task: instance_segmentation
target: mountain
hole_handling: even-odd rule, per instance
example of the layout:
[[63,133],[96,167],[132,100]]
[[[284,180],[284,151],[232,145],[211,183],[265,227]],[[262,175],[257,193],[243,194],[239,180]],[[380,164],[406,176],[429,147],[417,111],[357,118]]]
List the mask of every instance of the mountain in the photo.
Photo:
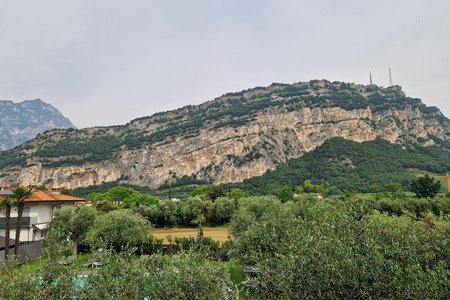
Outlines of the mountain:
[[403,146],[390,143],[384,139],[378,138],[374,140],[360,143],[338,138],[333,138],[324,142],[321,146],[299,158],[290,159],[285,163],[278,166],[275,170],[267,172],[261,176],[249,178],[237,186],[242,189],[253,194],[266,194],[276,192],[284,186],[300,186],[306,179],[315,182],[321,182],[325,181],[342,191],[348,190],[364,192],[382,190],[389,184],[394,182],[402,184],[404,190],[409,190],[411,180],[415,178],[418,170],[441,174],[450,172],[450,152],[435,146],[423,147],[416,145]]
[[74,188],[111,182],[117,182],[156,188],[164,184],[175,184],[180,180],[199,180],[215,183],[239,182],[252,177],[261,175],[292,159],[300,157],[322,145],[327,140],[338,137],[355,142],[373,141],[380,138],[403,147],[432,147],[449,152],[450,122],[436,107],[427,107],[418,99],[407,97],[399,86],[385,88],[322,80],[290,84],[273,84],[267,87],[259,87],[235,93],[230,93],[199,105],[186,107],[134,120],[126,125],[80,129],[57,129],[39,135],[34,139],[14,149],[0,153],[0,185],[17,183],[26,184],[41,184]]
[[6,100],[0,100],[0,150],[4,150],[9,149],[32,139],[38,134],[54,128],[75,128],[75,126],[55,108],[39,99],[34,100],[29,100],[18,103]]

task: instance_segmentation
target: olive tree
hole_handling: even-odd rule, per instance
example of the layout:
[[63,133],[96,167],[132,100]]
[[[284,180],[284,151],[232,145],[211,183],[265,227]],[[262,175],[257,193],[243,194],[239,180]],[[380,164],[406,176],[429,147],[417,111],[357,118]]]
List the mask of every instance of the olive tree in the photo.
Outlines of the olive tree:
[[71,208],[63,208],[55,212],[54,216],[49,226],[49,231],[46,240],[46,244],[48,248],[52,248],[57,244],[65,243],[71,241],[80,249],[87,246],[86,243],[86,235],[92,226],[96,217],[95,210],[93,207],[82,205]]
[[259,267],[261,271],[257,277],[256,293],[263,299],[346,299],[382,298],[415,299],[445,299],[450,295],[450,288],[448,284],[450,260],[448,249],[448,232],[446,227],[440,228],[430,220],[418,221],[408,216],[396,217],[370,211],[360,207],[338,206],[325,201],[306,199],[296,203],[292,202],[282,203],[263,197],[255,197],[242,202],[238,211],[231,221],[231,231],[235,237],[231,252],[231,257],[244,264],[250,264]]
[[214,203],[212,204],[210,212],[209,217],[210,222],[214,223],[221,224],[229,222],[232,216],[236,209],[236,203],[234,199],[232,199],[225,197],[221,197],[216,199]]
[[193,252],[183,253],[176,259],[166,255],[154,255],[145,260],[139,259],[130,250],[119,253],[102,252],[102,258],[103,266],[92,275],[80,278],[75,277],[82,270],[80,266],[73,265],[63,267],[53,262],[45,263],[44,268],[36,271],[16,267],[15,263],[0,265],[0,299],[46,300],[51,299],[177,299],[224,299],[227,289],[233,287],[228,271],[225,264],[207,260],[203,254]]
[[116,252],[132,246],[139,246],[146,241],[149,234],[150,225],[141,215],[133,213],[127,210],[117,210],[98,216],[93,225],[87,234],[86,240],[92,248],[99,248],[114,249]]
[[417,198],[434,198],[438,193],[441,187],[441,183],[439,181],[435,181],[435,179],[427,174],[424,176],[422,176],[411,182],[411,191],[415,193]]

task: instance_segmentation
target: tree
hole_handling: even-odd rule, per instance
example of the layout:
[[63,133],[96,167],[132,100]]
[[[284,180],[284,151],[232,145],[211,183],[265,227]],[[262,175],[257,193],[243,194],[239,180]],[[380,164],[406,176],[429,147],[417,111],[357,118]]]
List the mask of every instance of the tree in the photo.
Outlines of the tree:
[[240,189],[238,188],[234,188],[228,193],[228,197],[232,199],[237,201],[238,200],[244,197],[248,197],[249,195]]
[[116,203],[120,203],[122,202],[128,197],[138,192],[132,188],[131,188],[119,186],[109,189],[105,194],[106,194],[108,195],[112,202]]
[[175,202],[171,201],[161,201],[158,207],[159,214],[158,212],[158,218],[159,224],[163,226],[167,226],[176,225],[178,221],[177,214],[177,206]]
[[214,186],[210,187],[209,192],[208,194],[211,200],[214,201],[219,197],[222,197],[226,195],[226,193],[224,187],[220,185],[212,185]]
[[113,249],[116,251],[120,251],[126,247],[135,246],[139,246],[146,241],[150,227],[148,223],[141,215],[135,214],[127,210],[116,210],[100,216],[96,219],[92,227],[87,234],[86,240],[92,248],[100,247],[104,247],[108,249]]
[[189,197],[184,201],[182,201],[179,207],[180,216],[182,220],[185,225],[191,225],[194,220],[201,214],[205,215],[207,210],[206,208],[207,204],[209,204],[212,202],[203,200],[199,197],[197,196],[195,197]]
[[276,191],[275,194],[282,203],[289,201],[293,199],[293,192],[291,187],[286,185]]
[[[316,201],[310,198],[300,202],[291,202],[282,203],[263,197],[254,197],[242,200],[239,209],[233,217],[230,227],[234,240],[230,250],[231,258],[242,264],[256,266],[260,271],[255,277],[254,293],[261,299],[341,299],[394,298],[399,299],[448,298],[448,283],[450,255],[448,251],[448,230],[434,225],[433,217],[426,220],[418,221],[408,216],[396,217],[363,208],[361,203],[333,204],[328,201]],[[361,211],[366,211],[361,219]]]
[[92,226],[94,222],[96,217],[95,213],[95,209],[89,206],[82,205],[80,206],[76,206],[73,210],[73,216],[71,226],[71,239],[74,241],[78,248],[85,246],[85,241],[87,232],[89,231]]
[[125,208],[131,208],[135,207],[144,206],[155,205],[159,203],[159,199],[156,197],[148,194],[136,192],[128,196],[124,199],[123,200],[122,206]]
[[10,244],[9,246],[10,238],[11,218],[11,205],[15,202],[13,201],[15,200],[10,197],[5,197],[7,198],[0,198],[4,204],[6,209],[5,210],[5,256],[9,256],[9,250]]
[[210,222],[218,224],[223,224],[228,222],[231,218],[236,208],[236,203],[234,199],[232,199],[225,197],[219,197],[221,198],[217,198],[215,202],[213,203],[212,208],[210,211],[210,215],[209,216]]
[[189,195],[193,197],[197,197],[205,198],[209,197],[209,190],[210,190],[209,186],[205,185],[201,185],[196,187],[195,188]]
[[118,254],[104,251],[101,255],[103,266],[93,274],[82,278],[77,278],[77,274],[85,272],[84,267],[75,264],[68,268],[58,264],[56,260],[43,260],[43,268],[30,270],[29,268],[18,268],[15,263],[0,264],[0,299],[46,300],[51,299],[169,299],[173,300],[190,299],[223,299],[227,288],[233,287],[228,270],[227,265],[208,260],[206,255],[194,252],[182,252],[176,260],[167,255],[155,254],[145,259],[139,259],[134,255],[127,251]]
[[316,192],[316,187],[311,180],[305,180],[303,185],[304,189],[305,192],[308,193],[312,193]]
[[417,198],[434,198],[440,190],[441,184],[439,181],[435,181],[435,179],[427,174],[424,176],[422,176],[411,182],[411,191],[415,193]]
[[214,201],[216,198],[225,196],[226,194],[224,187],[220,185],[214,185],[210,186],[206,185],[200,185],[195,188],[190,194],[190,196],[195,197],[199,197],[205,200],[210,200]]
[[44,246],[45,253],[49,258],[56,259],[64,255],[71,255],[74,251],[75,246],[71,240],[72,231],[73,209],[68,207],[64,207],[59,210],[55,211],[53,218],[49,225],[48,233],[45,240]]
[[92,206],[81,205],[74,208],[65,207],[55,212],[54,216],[49,225],[49,230],[46,239],[47,250],[52,251],[52,249],[59,245],[71,244],[77,247],[78,250],[86,247],[86,235],[94,223],[96,217],[95,210]]
[[19,246],[21,229],[24,206],[24,204],[25,200],[29,198],[31,195],[31,189],[30,189],[23,187],[18,187],[14,189],[13,189],[12,193],[11,198],[14,199],[18,207],[18,215],[16,225],[15,241],[15,245],[14,254],[17,255]]

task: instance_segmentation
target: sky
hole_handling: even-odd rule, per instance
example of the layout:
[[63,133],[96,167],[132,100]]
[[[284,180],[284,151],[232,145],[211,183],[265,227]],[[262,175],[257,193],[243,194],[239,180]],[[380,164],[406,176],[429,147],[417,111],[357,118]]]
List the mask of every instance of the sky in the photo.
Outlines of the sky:
[[450,0],[371,0],[319,0],[315,1],[291,0],[163,0],[159,1],[145,0],[0,0],[0,99],[18,101],[40,98],[56,107],[79,128],[123,124],[133,119],[191,104],[198,104],[215,98],[227,92],[234,92],[257,86],[266,86],[274,82],[287,83],[322,79],[369,84],[369,70],[376,85],[388,86],[388,68],[392,68],[393,83],[401,85],[408,96],[422,99],[425,104],[439,107],[446,116],[450,116]]

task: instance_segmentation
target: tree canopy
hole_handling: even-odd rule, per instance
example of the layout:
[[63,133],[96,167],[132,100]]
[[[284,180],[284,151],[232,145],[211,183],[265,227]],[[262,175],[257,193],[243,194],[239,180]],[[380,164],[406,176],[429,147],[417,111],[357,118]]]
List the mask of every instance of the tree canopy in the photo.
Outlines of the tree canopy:
[[439,191],[441,187],[441,182],[437,181],[432,177],[427,174],[423,176],[421,176],[415,180],[411,181],[411,191],[415,193],[416,197],[423,198],[434,198],[437,194]]

